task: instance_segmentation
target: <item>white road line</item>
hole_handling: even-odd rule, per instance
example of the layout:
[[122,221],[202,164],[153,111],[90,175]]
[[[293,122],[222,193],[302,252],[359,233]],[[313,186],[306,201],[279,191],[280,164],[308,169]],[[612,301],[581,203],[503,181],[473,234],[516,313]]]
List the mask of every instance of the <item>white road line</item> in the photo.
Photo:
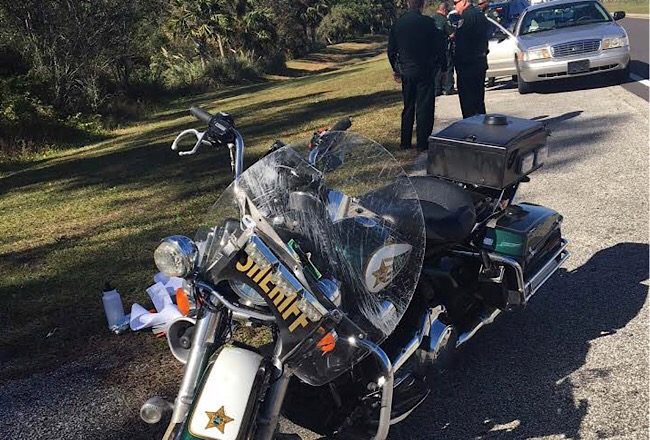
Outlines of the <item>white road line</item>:
[[650,87],[650,80],[642,78],[642,77],[633,73],[630,73],[629,77],[634,81],[642,84],[646,86],[646,87]]

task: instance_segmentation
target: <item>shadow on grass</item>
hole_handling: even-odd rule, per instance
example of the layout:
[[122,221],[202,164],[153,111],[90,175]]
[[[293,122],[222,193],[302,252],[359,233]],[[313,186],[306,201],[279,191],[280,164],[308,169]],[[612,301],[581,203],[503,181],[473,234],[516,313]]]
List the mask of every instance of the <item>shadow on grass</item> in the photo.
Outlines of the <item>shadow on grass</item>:
[[[54,241],[19,252],[6,252],[0,256],[4,273],[22,273],[32,270],[40,275],[19,283],[6,280],[0,289],[0,330],[5,335],[0,343],[0,364],[7,377],[27,375],[31,368],[46,368],[49,363],[79,356],[79,350],[90,335],[97,335],[106,331],[99,293],[104,280],[125,280],[132,274],[153,274],[152,253],[159,239],[171,233],[184,233],[192,236],[196,225],[161,207],[152,209],[145,201],[137,199],[116,201],[121,208],[126,204],[143,205],[130,219],[103,223],[78,235],[54,237]],[[99,196],[104,191],[119,191],[121,186],[131,189],[156,188],[167,193],[164,198],[171,203],[178,203],[191,212],[205,213],[231,179],[230,161],[226,151],[206,150],[199,155],[181,159],[169,149],[168,138],[190,124],[179,124],[165,129],[132,136],[126,144],[117,149],[107,147],[90,155],[75,156],[0,179],[0,193],[18,191],[47,182],[63,182],[62,192],[92,188]],[[334,120],[342,116],[368,113],[401,100],[399,92],[382,91],[372,94],[330,99],[317,102],[293,101],[299,104],[264,120],[249,120],[240,126],[245,138],[252,139],[298,132],[296,125],[309,126],[313,121],[325,118]],[[139,231],[107,242],[87,243],[94,236],[111,236],[110,231],[122,229]],[[122,290],[124,305],[142,299],[143,291]],[[56,254],[58,265],[45,271],[38,269]],[[62,254],[75,255],[74,261],[62,260]],[[257,159],[256,155],[247,155],[247,165]],[[259,104],[260,108],[272,106],[271,101]],[[48,338],[46,333],[55,328],[56,334]],[[35,321],[31,318],[36,315],[40,318]],[[247,111],[255,111],[254,105]]]
[[[165,180],[180,176],[190,168],[194,177],[202,177],[208,174],[215,174],[229,170],[229,160],[224,154],[217,154],[220,164],[216,167],[199,166],[198,161],[206,163],[205,153],[183,161],[180,167],[177,154],[169,149],[169,144],[164,141],[183,129],[196,126],[196,123],[186,123],[135,136],[122,148],[87,157],[73,158],[41,168],[26,171],[8,178],[0,178],[0,194],[46,181],[69,180],[72,176],[72,181],[68,184],[70,189],[92,185],[96,185],[101,188],[113,188],[125,185],[137,185],[141,186],[154,185],[164,176]],[[372,112],[374,108],[379,108],[399,102],[401,96],[398,91],[381,91],[367,95],[358,95],[301,104],[262,120],[255,120],[241,124],[239,128],[246,139],[258,139],[265,136],[289,136],[301,131],[295,127],[302,126],[312,120],[328,118],[334,121],[342,116],[355,115]],[[273,102],[266,102],[243,108],[249,113],[273,106]],[[288,101],[298,101],[303,98],[288,98]],[[312,97],[321,94],[316,92]]]
[[[14,129],[0,125],[0,148],[2,149],[0,157],[0,174],[11,173],[49,160],[45,158],[41,159],[23,158],[23,145],[33,154],[45,150],[54,152],[70,150],[109,139],[110,135],[96,133],[62,123],[51,121],[34,121],[33,125]],[[12,140],[8,138],[20,139],[20,141]]]

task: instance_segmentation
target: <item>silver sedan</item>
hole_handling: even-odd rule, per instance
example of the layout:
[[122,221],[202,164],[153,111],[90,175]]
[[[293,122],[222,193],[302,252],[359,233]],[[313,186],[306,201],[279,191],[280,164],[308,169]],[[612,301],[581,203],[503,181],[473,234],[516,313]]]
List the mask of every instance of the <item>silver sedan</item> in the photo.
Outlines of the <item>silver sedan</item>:
[[518,75],[518,91],[523,94],[529,92],[537,82],[572,76],[580,76],[608,72],[617,72],[621,80],[627,79],[630,57],[629,39],[625,31],[616,21],[624,17],[625,13],[621,11],[610,15],[601,3],[595,0],[557,0],[530,6],[520,17],[512,33],[493,21],[497,30],[490,42],[489,64],[488,77],[511,75]]

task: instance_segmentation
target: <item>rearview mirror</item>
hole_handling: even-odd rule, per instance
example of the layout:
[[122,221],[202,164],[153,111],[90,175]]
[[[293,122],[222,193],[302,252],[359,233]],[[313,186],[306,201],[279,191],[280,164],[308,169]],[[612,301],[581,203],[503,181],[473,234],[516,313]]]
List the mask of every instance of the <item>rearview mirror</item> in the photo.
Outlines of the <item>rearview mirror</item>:
[[613,20],[617,21],[623,19],[626,15],[627,14],[623,11],[617,11],[612,14]]

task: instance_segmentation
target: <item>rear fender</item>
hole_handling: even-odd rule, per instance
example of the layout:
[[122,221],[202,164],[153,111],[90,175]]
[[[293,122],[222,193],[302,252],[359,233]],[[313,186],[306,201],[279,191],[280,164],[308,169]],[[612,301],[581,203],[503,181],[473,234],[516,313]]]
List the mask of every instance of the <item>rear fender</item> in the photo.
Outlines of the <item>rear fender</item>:
[[185,440],[196,439],[217,440],[236,440],[246,438],[252,427],[266,374],[264,358],[257,353],[240,347],[226,346],[218,354],[213,362],[208,366],[197,392],[184,431],[184,435],[180,437]]

